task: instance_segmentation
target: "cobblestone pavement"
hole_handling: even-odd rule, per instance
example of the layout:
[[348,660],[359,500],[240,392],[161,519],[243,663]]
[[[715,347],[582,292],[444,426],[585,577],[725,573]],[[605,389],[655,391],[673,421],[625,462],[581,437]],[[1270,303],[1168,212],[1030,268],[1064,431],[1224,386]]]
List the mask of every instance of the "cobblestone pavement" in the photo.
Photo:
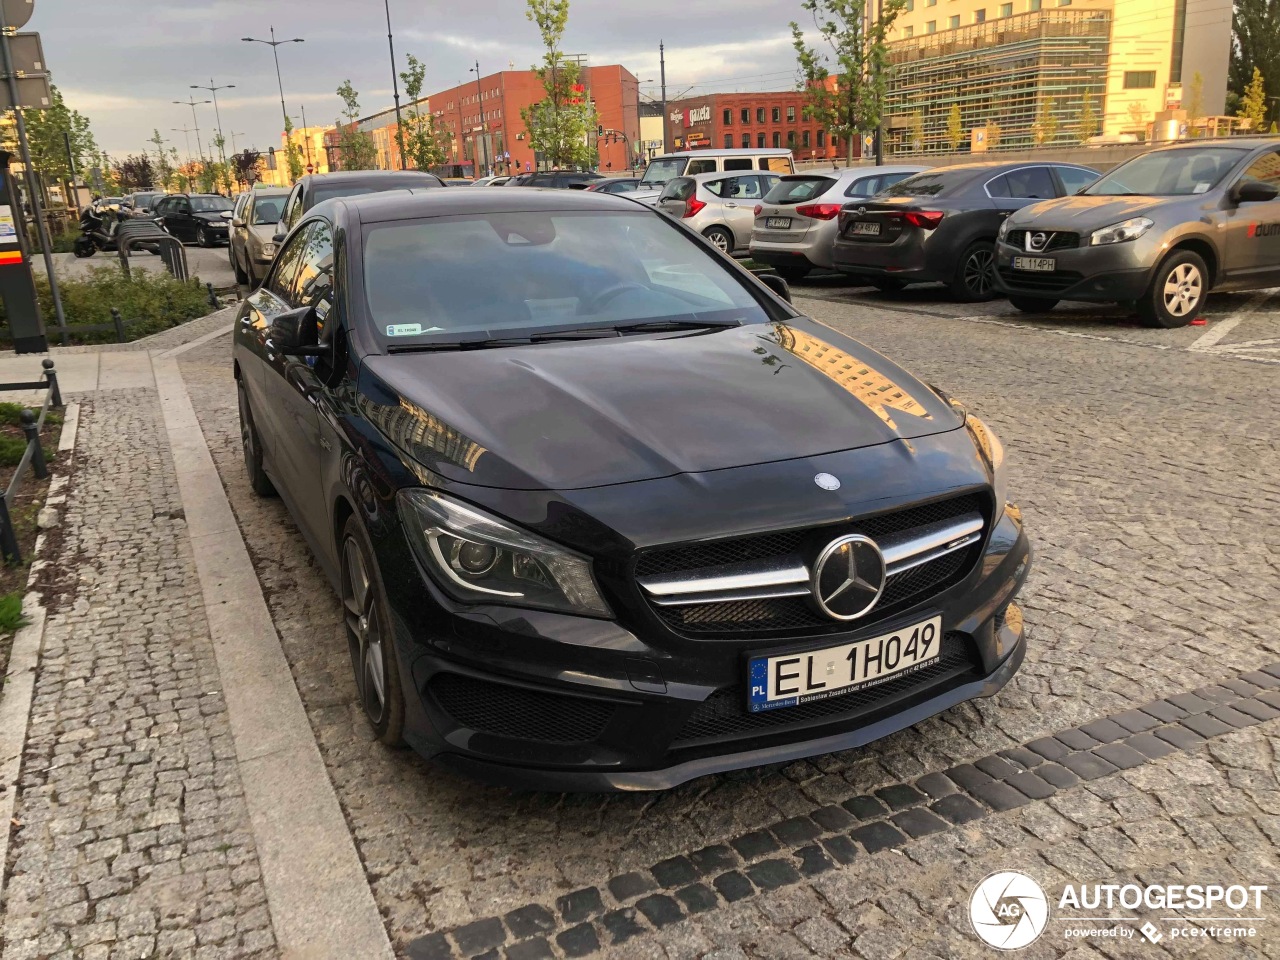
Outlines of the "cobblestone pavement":
[[[1255,671],[1280,656],[1280,459],[1277,455],[1275,370],[1266,364],[1190,348],[1211,327],[1149,332],[1068,308],[1040,318],[1014,315],[1005,303],[957,307],[927,289],[894,299],[826,282],[797,288],[798,304],[817,318],[853,334],[961,398],[998,430],[1010,452],[1012,495],[1023,506],[1039,557],[1023,597],[1032,637],[1026,664],[999,697],[962,706],[867,748],[773,768],[702,779],[661,795],[599,796],[516,794],[475,784],[414,757],[372,744],[357,705],[336,601],[280,502],[252,498],[241,465],[228,341],[220,338],[183,356],[183,372],[257,569],[310,718],[393,941],[412,956],[482,953],[501,941],[512,957],[575,955],[592,941],[563,941],[572,917],[612,956],[860,956],[869,959],[978,954],[963,906],[974,881],[997,867],[1027,870],[1044,883],[1181,875],[1228,882],[1275,881],[1277,725],[1268,722],[1236,732],[1192,717],[1210,741],[1185,741],[1167,758],[1116,750],[1085,780],[1048,795],[1030,777],[979,792],[950,780],[984,816],[971,822],[935,813],[857,834],[839,814],[869,796],[1009,750],[1013,766],[982,772],[993,783],[1025,773],[1024,743]],[[1280,335],[1280,322],[1265,300],[1222,296],[1210,302],[1214,318],[1246,313],[1231,336],[1249,341]],[[681,859],[774,827],[775,858],[762,846],[720,861],[705,852],[694,877]],[[1132,941],[1078,946],[1075,957],[1137,955]],[[1044,938],[1026,956],[1058,956],[1074,943]],[[727,891],[711,879],[736,870],[750,881]],[[1277,956],[1280,931],[1272,925],[1256,946]],[[639,904],[651,886],[686,892]],[[1164,943],[1180,957],[1212,950]],[[813,822],[830,846],[811,852]],[[782,866],[745,868],[763,857]]]
[[41,589],[48,615],[9,852],[3,960],[68,959],[275,957],[275,945],[202,603],[156,393],[152,389],[104,392],[82,402],[74,480]]

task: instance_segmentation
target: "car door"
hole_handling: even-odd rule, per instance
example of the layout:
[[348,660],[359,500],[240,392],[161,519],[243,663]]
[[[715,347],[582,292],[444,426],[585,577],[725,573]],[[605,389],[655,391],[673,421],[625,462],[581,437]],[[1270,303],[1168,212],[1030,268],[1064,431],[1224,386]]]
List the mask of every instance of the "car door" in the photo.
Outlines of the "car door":
[[192,206],[189,197],[181,196],[174,201],[170,208],[172,212],[166,219],[166,224],[174,235],[184,242],[195,240],[195,224]]
[[231,224],[229,232],[229,256],[234,267],[239,262],[247,262],[247,243],[249,218],[251,214],[254,196],[246,192],[237,199],[233,210]]
[[723,204],[725,221],[734,234],[736,249],[749,245],[754,222],[754,211],[767,191],[764,180],[764,175],[746,174],[730,178],[725,182],[721,193]]
[[1227,239],[1227,263],[1223,272],[1227,280],[1237,287],[1264,287],[1280,285],[1280,197],[1264,201],[1240,201],[1234,198],[1234,190],[1243,183],[1256,181],[1280,188],[1280,151],[1273,150],[1255,158],[1240,176],[1226,189],[1223,200]]
[[284,206],[277,234],[287,234],[302,218],[304,203],[304,191],[303,184],[299,183],[294,186]]
[[[264,373],[271,387],[267,391],[281,430],[278,438],[276,467],[284,476],[284,485],[288,488],[295,520],[314,544],[323,545],[327,531],[327,511],[322,494],[320,428],[318,409],[324,390],[315,372],[316,358],[285,356],[267,344]],[[327,316],[333,301],[333,279],[334,261],[331,225],[319,218],[299,230],[289,247],[298,246],[298,266],[284,295],[291,309],[312,306],[322,319]],[[314,328],[310,333],[313,343],[320,331]]]

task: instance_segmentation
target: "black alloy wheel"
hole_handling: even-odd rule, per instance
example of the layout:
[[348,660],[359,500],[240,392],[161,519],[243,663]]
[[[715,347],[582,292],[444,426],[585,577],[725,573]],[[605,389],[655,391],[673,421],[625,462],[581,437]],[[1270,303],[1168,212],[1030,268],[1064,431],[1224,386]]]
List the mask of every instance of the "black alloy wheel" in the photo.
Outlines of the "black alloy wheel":
[[277,493],[272,482],[263,470],[261,441],[254,422],[248,397],[244,384],[237,379],[237,391],[242,445],[247,473],[251,488],[260,497],[272,497]]
[[392,623],[370,541],[363,526],[356,517],[351,516],[344,527],[341,555],[341,595],[344,618],[360,702],[378,741],[390,746],[399,745],[402,741],[405,707],[395,652]]
[[994,284],[995,262],[994,245],[989,241],[980,240],[973,243],[966,249],[960,260],[956,273],[948,287],[954,299],[961,302],[976,302],[989,300],[994,297]]
[[201,247],[208,247],[212,245],[205,227],[201,225],[196,228],[196,242]]

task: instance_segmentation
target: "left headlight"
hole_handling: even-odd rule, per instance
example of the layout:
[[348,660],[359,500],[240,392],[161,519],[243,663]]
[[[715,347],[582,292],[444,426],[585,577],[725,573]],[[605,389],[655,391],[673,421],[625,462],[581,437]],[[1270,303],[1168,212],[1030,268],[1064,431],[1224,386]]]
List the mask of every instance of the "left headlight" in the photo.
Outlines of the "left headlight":
[[274,257],[277,251],[276,243],[272,242],[263,242],[261,249],[261,255],[264,257]]
[[1089,245],[1104,245],[1135,240],[1145,234],[1153,225],[1153,221],[1145,217],[1137,217],[1093,231],[1089,236]]
[[1002,511],[1007,500],[1007,472],[1004,448],[997,436],[987,425],[976,416],[969,414],[966,419],[966,425],[975,444],[992,472],[997,514]]
[[1010,228],[1009,220],[1007,216],[1001,223],[998,229],[997,236],[997,240],[1003,242]]
[[460,602],[509,604],[608,618],[614,616],[595,583],[590,560],[470,506],[425,488],[401,489],[397,498],[409,539],[420,562],[445,592]]

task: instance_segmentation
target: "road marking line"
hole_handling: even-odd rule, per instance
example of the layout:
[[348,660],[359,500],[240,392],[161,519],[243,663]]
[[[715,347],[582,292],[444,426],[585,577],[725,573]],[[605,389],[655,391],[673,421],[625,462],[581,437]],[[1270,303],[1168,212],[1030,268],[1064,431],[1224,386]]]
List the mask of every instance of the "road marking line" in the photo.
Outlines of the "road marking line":
[[1240,310],[1215,324],[1205,333],[1187,348],[1190,352],[1203,352],[1214,346],[1236,327],[1256,311],[1265,301],[1271,297],[1274,291],[1270,290],[1264,290],[1253,295]]

